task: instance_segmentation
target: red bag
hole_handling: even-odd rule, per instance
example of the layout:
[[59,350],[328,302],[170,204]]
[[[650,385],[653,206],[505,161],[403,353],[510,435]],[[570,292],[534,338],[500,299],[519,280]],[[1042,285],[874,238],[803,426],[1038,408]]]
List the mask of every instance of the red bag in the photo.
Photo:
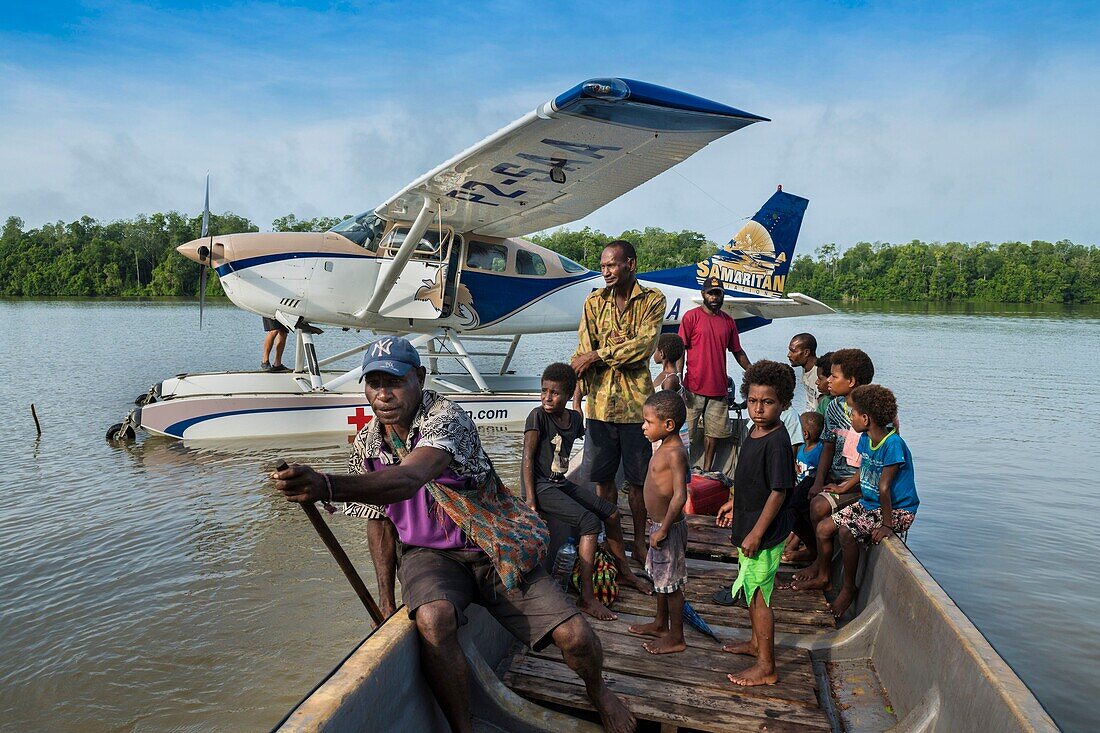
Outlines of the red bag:
[[729,498],[731,492],[721,481],[693,473],[688,488],[688,497],[685,507],[685,513],[716,516],[719,509]]

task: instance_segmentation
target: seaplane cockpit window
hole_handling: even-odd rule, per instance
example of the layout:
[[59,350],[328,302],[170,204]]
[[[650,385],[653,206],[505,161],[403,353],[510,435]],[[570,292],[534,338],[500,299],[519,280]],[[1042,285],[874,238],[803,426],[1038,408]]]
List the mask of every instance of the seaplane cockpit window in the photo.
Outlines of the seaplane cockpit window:
[[563,268],[568,273],[573,273],[584,272],[587,268],[572,260],[561,255],[557,255]]
[[545,263],[541,256],[536,253],[530,252],[526,250],[520,249],[516,251],[516,270],[518,275],[546,275],[546,270]]
[[374,215],[372,210],[347,219],[333,227],[330,231],[338,233],[346,238],[372,252],[377,251],[380,242],[385,228],[386,222]]
[[499,272],[504,272],[507,267],[507,249],[504,245],[470,241],[468,247],[466,262],[468,268]]

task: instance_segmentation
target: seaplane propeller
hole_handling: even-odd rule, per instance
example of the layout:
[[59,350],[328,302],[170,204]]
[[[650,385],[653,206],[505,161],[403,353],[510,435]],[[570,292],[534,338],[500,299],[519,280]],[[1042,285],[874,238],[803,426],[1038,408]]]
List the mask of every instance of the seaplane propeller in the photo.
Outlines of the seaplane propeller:
[[[205,295],[211,249],[209,241],[206,245],[199,245],[197,252],[200,263],[200,279],[199,326],[201,331],[202,326]],[[210,213],[209,200],[209,174],[207,172],[204,208],[200,238],[208,238]]]

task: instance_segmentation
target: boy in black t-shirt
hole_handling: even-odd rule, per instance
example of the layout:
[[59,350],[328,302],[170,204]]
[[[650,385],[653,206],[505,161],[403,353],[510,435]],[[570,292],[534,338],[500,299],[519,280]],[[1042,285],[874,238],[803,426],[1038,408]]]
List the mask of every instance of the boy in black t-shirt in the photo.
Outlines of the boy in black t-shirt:
[[777,680],[774,658],[774,620],[770,602],[784,541],[793,526],[790,503],[795,483],[794,462],[789,435],[780,418],[782,412],[790,406],[794,394],[795,382],[792,369],[775,361],[760,360],[745,370],[741,393],[746,398],[753,427],[740,445],[734,481],[734,501],[731,536],[732,543],[739,547],[739,572],[732,589],[734,599],[743,591],[750,610],[752,634],[748,642],[724,646],[724,651],[756,657],[756,664],[741,672],[728,675],[729,681],[742,686],[774,684]]
[[617,507],[590,490],[573,484],[565,478],[573,443],[584,434],[584,421],[580,412],[564,407],[576,387],[576,374],[569,364],[555,363],[548,366],[542,376],[541,395],[542,405],[530,412],[525,426],[522,469],[527,501],[532,509],[576,528],[579,534],[578,551],[578,574],[580,583],[578,609],[598,619],[612,620],[618,618],[595,597],[593,586],[593,568],[598,538],[602,521],[606,529],[607,543],[619,569],[618,580],[636,587],[646,593],[652,592],[631,571],[624,550],[620,519]]

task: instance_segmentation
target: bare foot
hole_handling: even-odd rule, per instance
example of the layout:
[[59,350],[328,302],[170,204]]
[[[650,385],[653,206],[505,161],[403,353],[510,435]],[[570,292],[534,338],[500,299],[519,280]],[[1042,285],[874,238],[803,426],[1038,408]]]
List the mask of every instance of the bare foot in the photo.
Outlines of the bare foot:
[[793,577],[795,583],[807,581],[817,577],[817,572],[816,568],[811,566],[812,567],[805,568],[795,573]]
[[756,657],[758,654],[758,647],[751,640],[742,643],[723,645],[723,651],[728,653],[744,655]]
[[790,584],[790,589],[797,591],[820,590],[831,590],[831,585],[828,577],[819,577],[815,575],[809,579],[805,580],[799,580],[796,575],[795,581]]
[[578,599],[577,606],[578,610],[597,619],[604,620],[613,620],[617,619],[617,615],[612,612],[595,598],[582,598]]
[[637,722],[634,716],[621,700],[616,696],[602,683],[600,691],[592,700],[600,715],[604,729],[609,733],[632,733],[636,730]]
[[855,589],[846,587],[842,587],[841,591],[835,599],[829,604],[833,614],[836,619],[840,619],[848,609],[854,599]]
[[789,564],[802,563],[813,563],[816,559],[816,552],[805,548],[792,551],[785,551],[781,556],[781,562]]
[[658,624],[656,620],[648,624],[640,625],[633,625],[628,627],[628,631],[633,634],[640,635],[657,637],[667,632],[667,629],[664,625]]
[[653,595],[653,585],[636,575],[629,570],[621,571],[617,577],[619,583],[631,586],[640,592],[646,595]]
[[727,677],[733,684],[741,686],[754,686],[775,684],[778,678],[774,666],[770,668],[763,668],[759,663],[741,672],[727,675]]
[[644,642],[642,646],[648,652],[652,654],[665,654],[682,652],[687,648],[682,636],[675,640],[670,634],[662,634],[652,641]]
[[634,541],[632,548],[632,556],[635,561],[644,565],[648,552],[648,545],[644,540],[640,542]]

